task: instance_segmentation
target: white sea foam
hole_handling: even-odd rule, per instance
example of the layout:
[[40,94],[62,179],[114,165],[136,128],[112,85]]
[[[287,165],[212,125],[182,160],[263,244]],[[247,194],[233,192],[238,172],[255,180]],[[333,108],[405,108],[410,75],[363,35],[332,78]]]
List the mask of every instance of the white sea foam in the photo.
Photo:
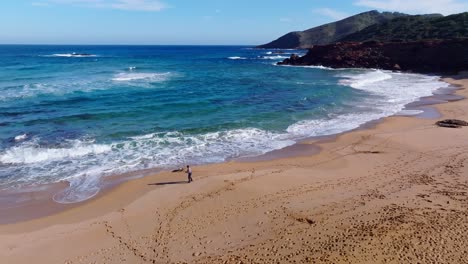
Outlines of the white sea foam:
[[372,95],[363,101],[361,107],[370,109],[362,112],[336,115],[321,119],[313,120],[303,120],[288,127],[287,132],[296,137],[305,137],[329,135],[351,130],[355,129],[368,122],[397,114],[416,115],[422,112],[418,110],[404,110],[406,105],[420,98],[432,95],[436,90],[448,87],[448,83],[438,81],[439,77],[416,74],[412,74],[394,73],[389,71],[373,70],[359,70],[359,73],[338,75],[341,79],[340,84],[364,91]]
[[261,59],[274,60],[279,60],[289,58],[288,56],[276,55],[272,56],[264,56],[260,57]]
[[346,69],[337,69],[329,67],[327,67],[320,65],[315,66],[309,65],[310,66],[293,65],[277,65],[276,62],[272,65],[283,67],[289,67],[306,68],[318,69],[325,70],[335,70],[333,71],[340,70],[348,70]]
[[96,57],[98,56],[93,54],[75,53],[57,53],[59,54],[43,55],[43,57],[61,57],[74,58],[91,57]]
[[42,94],[54,94],[65,93],[59,86],[50,84],[40,83],[31,83],[33,84],[28,84],[3,90],[0,96],[0,101],[7,101],[12,99],[23,98],[33,97]]
[[67,204],[75,203],[84,201],[93,197],[99,193],[100,189],[100,184],[102,180],[101,175],[100,167],[94,168],[94,172],[91,168],[85,173],[65,179],[69,182],[69,187],[53,196],[53,200],[58,203]]
[[159,133],[154,133],[131,138],[129,141],[118,146],[127,153],[133,153],[136,155],[130,160],[139,160],[145,157],[145,162],[154,163],[159,166],[172,166],[178,164],[184,164],[187,160],[195,163],[220,162],[233,157],[258,155],[272,150],[290,145],[294,143],[287,135],[275,133],[253,128],[247,128],[234,130],[223,131],[194,135],[184,134],[179,132]]
[[337,70],[335,69],[330,67],[326,67],[321,65],[316,65],[318,66],[298,66],[296,67],[311,68],[325,70]]
[[66,159],[75,158],[87,155],[95,155],[110,151],[110,147],[105,145],[91,144],[86,144],[80,141],[74,141],[70,147],[54,148],[43,148],[35,142],[27,142],[18,146],[13,147],[0,154],[0,163],[7,164],[29,164],[49,161],[53,161]]
[[375,70],[371,70],[363,73],[351,74],[343,74],[338,76],[342,78],[340,84],[364,91],[377,96],[377,98],[372,98],[373,103],[383,109],[389,111],[391,115],[403,110],[406,105],[417,100],[422,97],[431,96],[436,90],[449,87],[448,83],[439,81],[440,77],[417,74],[397,73],[387,71]]
[[347,114],[335,116],[326,119],[306,120],[298,122],[288,127],[287,132],[294,136],[296,138],[304,138],[318,136],[331,135],[358,128],[361,125],[371,121],[379,119],[386,116],[385,113],[377,112],[378,113],[356,114]]
[[424,113],[424,111],[422,110],[418,110],[406,109],[401,111],[397,113],[396,114],[396,115],[403,116],[414,116],[418,115],[422,113]]
[[231,56],[233,57],[228,57],[228,59],[233,60],[245,60],[248,58],[236,56]]
[[131,71],[132,71],[136,69],[138,67],[132,66],[128,68],[130,72]]
[[68,80],[60,82],[40,83],[32,83],[19,86],[8,89],[3,90],[0,94],[0,101],[6,101],[14,99],[35,97],[39,95],[51,94],[56,95],[62,95],[78,91],[82,92],[86,92],[112,88],[109,81],[104,82],[100,80],[89,78],[91,79]]
[[[450,84],[439,81],[440,77],[417,74],[395,73],[390,71],[374,70],[359,70],[353,74],[345,74],[337,75],[341,78],[340,84],[368,93],[370,96],[363,100],[362,106],[372,109],[372,115],[376,115],[369,121],[380,118],[398,114],[405,110],[405,106],[412,102],[416,101],[420,98],[430,96],[439,89],[447,88]],[[366,115],[364,112],[360,115]]]
[[20,142],[26,140],[28,136],[27,134],[22,134],[14,137],[15,142]]
[[154,82],[160,82],[167,81],[170,76],[170,72],[165,72],[167,73],[122,73],[116,74],[112,80],[114,81],[127,82],[143,80],[148,80]]
[[340,76],[345,78],[340,81],[341,84],[348,85],[354,88],[359,89],[364,89],[368,88],[372,90],[375,90],[375,86],[370,85],[376,83],[391,79],[392,75],[388,72],[384,72],[380,70],[374,70],[376,71],[372,71],[361,74],[347,75]]
[[29,175],[29,178],[22,178],[20,182],[9,182],[5,184],[21,185],[21,182],[33,182],[38,184],[62,181],[70,181],[70,187],[53,198],[58,202],[65,203],[78,202],[94,196],[99,190],[102,177],[143,169],[156,167],[165,168],[182,165],[188,162],[195,164],[221,162],[231,158],[259,155],[275,149],[279,149],[294,144],[294,140],[288,138],[286,134],[279,134],[253,128],[214,132],[196,135],[184,134],[179,132],[155,133],[129,138],[125,141],[108,144],[97,144],[92,142],[76,140],[63,147],[41,147],[37,142],[20,144],[0,153],[0,163],[22,165],[16,167],[22,175]]
[[14,99],[36,97],[36,96],[49,94],[56,95],[63,95],[78,92],[89,92],[99,90],[112,89],[116,86],[114,82],[133,82],[137,85],[142,85],[142,82],[163,82],[169,79],[173,74],[169,72],[163,73],[137,73],[134,67],[133,70],[116,74],[109,81],[109,76],[101,75],[91,76],[88,78],[77,79],[73,78],[59,81],[52,80],[42,83],[32,83],[19,86],[13,86],[3,90],[0,94],[0,101],[8,101]]

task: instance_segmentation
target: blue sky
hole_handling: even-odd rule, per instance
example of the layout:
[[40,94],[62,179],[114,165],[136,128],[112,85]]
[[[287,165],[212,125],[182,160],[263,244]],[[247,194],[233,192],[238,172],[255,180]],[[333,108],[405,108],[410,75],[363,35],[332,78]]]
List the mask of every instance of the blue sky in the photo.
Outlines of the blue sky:
[[291,31],[302,30],[358,13],[374,9],[385,11],[398,11],[412,14],[435,13],[451,14],[468,11],[468,0],[290,0],[135,0],[8,0],[0,2],[0,43],[5,44],[197,44],[244,44],[248,45],[265,43]]

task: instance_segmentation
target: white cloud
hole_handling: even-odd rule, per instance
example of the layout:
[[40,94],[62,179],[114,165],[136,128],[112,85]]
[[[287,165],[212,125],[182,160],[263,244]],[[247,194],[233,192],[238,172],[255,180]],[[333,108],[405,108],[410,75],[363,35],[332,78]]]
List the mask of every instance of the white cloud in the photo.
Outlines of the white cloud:
[[111,6],[117,9],[129,10],[146,11],[159,11],[167,7],[165,4],[159,1],[155,0],[119,0],[114,2],[117,2],[111,5]]
[[335,20],[340,20],[349,16],[348,14],[343,12],[339,11],[329,8],[318,8],[313,10],[314,13],[329,17]]
[[77,5],[81,6],[97,8],[105,8],[122,10],[139,11],[160,11],[168,7],[167,5],[159,0],[49,0],[50,3],[63,4]]
[[465,1],[460,2],[459,0],[359,0],[354,3],[355,5],[378,9],[381,10],[395,11],[413,14],[440,13],[446,15],[468,11],[468,3]]

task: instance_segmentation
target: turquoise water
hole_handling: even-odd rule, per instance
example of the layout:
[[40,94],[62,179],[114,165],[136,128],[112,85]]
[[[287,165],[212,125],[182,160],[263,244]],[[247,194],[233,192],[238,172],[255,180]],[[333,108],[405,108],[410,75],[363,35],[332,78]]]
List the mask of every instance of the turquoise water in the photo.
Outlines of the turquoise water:
[[377,70],[334,70],[321,67],[280,67],[273,64],[299,51],[260,50],[235,46],[0,46],[0,189],[11,190],[68,180],[71,187],[54,197],[57,202],[67,203],[80,201],[91,197],[99,191],[103,177],[152,168],[170,169],[188,164],[203,164],[223,161],[234,158],[254,156],[291,145],[307,137],[333,134],[353,129],[364,123],[397,113],[407,104],[446,86],[435,76],[393,73]]

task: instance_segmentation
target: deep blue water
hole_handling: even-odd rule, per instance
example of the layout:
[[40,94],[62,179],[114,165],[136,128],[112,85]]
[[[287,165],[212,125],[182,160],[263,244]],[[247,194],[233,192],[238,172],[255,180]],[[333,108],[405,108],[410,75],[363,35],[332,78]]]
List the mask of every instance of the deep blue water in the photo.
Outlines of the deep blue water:
[[285,147],[307,137],[337,133],[355,128],[366,122],[400,112],[406,104],[431,93],[446,84],[438,82],[436,77],[393,73],[376,70],[333,70],[320,67],[280,67],[273,64],[299,51],[259,50],[239,46],[0,46],[0,190],[65,181],[70,181],[70,188],[56,197],[57,202],[76,202],[90,197],[99,191],[102,177],[150,168],[172,168],[190,164],[221,162],[227,159],[257,155]]

